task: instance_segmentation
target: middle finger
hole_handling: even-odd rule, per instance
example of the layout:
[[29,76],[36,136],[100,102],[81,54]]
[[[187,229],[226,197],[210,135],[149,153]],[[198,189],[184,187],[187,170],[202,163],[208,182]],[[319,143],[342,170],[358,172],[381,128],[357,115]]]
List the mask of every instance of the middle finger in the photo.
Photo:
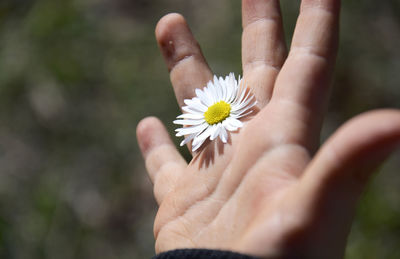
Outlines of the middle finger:
[[273,86],[280,69],[284,62],[287,54],[287,50],[284,37],[279,0],[242,0],[242,21],[243,25],[242,46],[242,60],[244,77],[246,85],[250,87],[257,98],[262,108],[269,100],[272,94]]

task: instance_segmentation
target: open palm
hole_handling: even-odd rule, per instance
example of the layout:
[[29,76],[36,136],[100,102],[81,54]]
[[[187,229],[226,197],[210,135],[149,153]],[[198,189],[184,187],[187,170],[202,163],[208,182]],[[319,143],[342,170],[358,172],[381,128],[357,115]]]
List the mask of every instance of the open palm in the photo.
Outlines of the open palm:
[[[319,135],[329,95],[331,78],[337,49],[340,0],[303,0],[289,54],[286,49],[278,0],[242,0],[243,25],[242,50],[243,78],[258,100],[258,112],[252,116],[238,132],[231,132],[228,145],[215,141],[206,143],[200,152],[196,152],[188,165],[174,146],[161,122],[155,118],[146,118],[138,126],[138,138],[150,177],[154,184],[154,194],[160,206],[154,225],[157,253],[178,248],[205,248],[231,250],[258,256],[288,256],[324,258],[337,258],[342,257],[357,200],[369,176],[400,142],[400,112],[393,110],[374,111],[357,117],[342,127],[319,149]],[[183,100],[195,96],[195,88],[203,88],[212,78],[212,74],[202,54],[183,17],[177,14],[169,14],[161,19],[156,28],[156,36],[167,63],[178,103],[182,106]]]

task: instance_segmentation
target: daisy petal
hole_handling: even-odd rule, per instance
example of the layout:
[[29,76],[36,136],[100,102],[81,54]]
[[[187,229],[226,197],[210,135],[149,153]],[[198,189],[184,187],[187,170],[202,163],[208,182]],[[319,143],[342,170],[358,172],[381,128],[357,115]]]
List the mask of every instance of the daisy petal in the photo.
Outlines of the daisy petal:
[[185,125],[198,125],[205,122],[205,120],[204,119],[196,120],[191,120],[187,119],[185,120],[174,120],[173,122],[174,124]]
[[222,100],[226,101],[227,91],[228,84],[224,83],[221,88],[221,100]]
[[208,124],[206,123],[204,123],[199,125],[188,127],[176,129],[177,133],[176,136],[180,137],[181,136],[187,135],[195,133],[203,132],[208,126]]
[[182,114],[178,116],[177,115],[177,119],[193,119],[195,120],[199,119],[203,119],[204,118],[204,114],[202,113],[184,113]]
[[241,109],[246,110],[250,109],[249,104],[254,100],[252,100],[254,96],[253,96],[244,102],[239,104],[240,105],[235,106],[235,112],[232,113],[238,113],[236,112],[243,110]]
[[204,142],[204,140],[198,143],[195,144],[197,145],[192,145],[192,152],[194,152],[198,150]]
[[216,87],[214,87],[216,94],[218,100],[221,100],[222,98],[222,93],[221,91],[222,85],[218,78],[215,75],[214,78],[214,86]]
[[216,103],[218,100],[217,94],[215,88],[214,84],[213,84],[211,80],[210,83],[209,81],[207,87],[209,91],[209,92],[212,96],[211,100],[212,100],[213,103]]
[[182,146],[188,143],[197,136],[197,133],[194,133],[190,135],[183,140],[180,144],[180,146]]
[[201,98],[194,98],[192,99],[185,99],[184,102],[187,106],[192,107],[192,106],[197,108],[197,110],[202,111],[204,111],[208,109],[207,105],[203,104],[200,99]]
[[[238,118],[243,117],[244,117],[252,112],[251,108],[255,106],[258,103],[256,102],[253,103],[246,107],[241,109],[242,110],[239,110],[234,113],[232,111],[232,116],[234,116]],[[249,111],[251,112],[248,112]]]
[[216,125],[212,125],[213,129],[213,131],[210,137],[210,139],[211,141],[217,138],[219,133],[218,126]]
[[220,127],[220,132],[219,136],[223,143],[227,143],[228,134],[225,128],[223,127],[224,126]]
[[245,113],[244,114],[242,113],[238,115],[232,116],[237,119],[248,116],[250,114],[254,111],[252,110],[250,110]]
[[184,102],[187,106],[191,106],[193,102],[197,101],[200,99],[196,97],[195,97],[191,99],[184,99]]
[[230,85],[229,84],[226,88],[226,93],[225,100],[227,103],[231,103],[231,101],[233,94],[233,88],[235,88]]
[[243,123],[239,120],[231,117],[230,119],[229,117],[229,121],[230,125],[235,127],[239,128],[243,127]]
[[213,133],[214,129],[214,127],[210,126],[209,127],[196,137],[195,138],[193,142],[193,144],[194,146],[197,142],[202,141],[202,142],[208,138]]
[[192,106],[186,106],[182,107],[182,110],[188,113],[204,113],[207,109],[204,105],[204,109],[201,105],[197,104],[193,104]]
[[235,131],[239,128],[231,124],[229,119],[227,119],[223,122],[223,126],[229,131]]
[[206,108],[210,106],[211,104],[212,106],[212,102],[208,97],[206,93],[205,95],[205,92],[199,89],[196,89],[195,92],[196,94],[199,98],[202,103],[206,105],[205,106]]
[[214,139],[213,137],[213,141],[215,139],[220,135],[220,131],[221,131],[219,126],[217,124],[216,126],[215,131],[213,135]]
[[215,99],[213,94],[212,93],[211,89],[209,87],[205,87],[203,90],[205,95],[206,95],[206,97],[208,100],[210,104],[211,105],[215,103]]

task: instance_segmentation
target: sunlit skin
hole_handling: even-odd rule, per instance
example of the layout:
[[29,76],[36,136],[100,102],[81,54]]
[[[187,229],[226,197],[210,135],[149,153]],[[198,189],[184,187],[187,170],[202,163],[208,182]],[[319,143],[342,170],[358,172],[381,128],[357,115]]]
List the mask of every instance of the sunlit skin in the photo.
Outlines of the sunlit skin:
[[[371,174],[400,143],[400,112],[392,109],[373,111],[358,116],[343,125],[319,148],[321,126],[328,101],[338,42],[339,0],[303,0],[289,53],[285,45],[279,2],[275,0],[242,0],[243,35],[242,48],[243,80],[257,98],[259,110],[244,120],[246,125],[237,132],[231,133],[227,145],[217,141],[205,143],[203,148],[193,154],[193,160],[187,164],[175,147],[162,123],[155,117],[146,118],[138,124],[137,135],[149,175],[154,185],[154,194],[159,206],[154,225],[157,253],[180,248],[204,248],[230,250],[252,255],[276,258],[338,258],[342,257],[358,200]],[[184,99],[195,97],[195,89],[204,87],[213,75],[183,17],[178,14],[169,14],[161,19],[156,28],[156,37],[167,64],[178,103],[182,107]]]

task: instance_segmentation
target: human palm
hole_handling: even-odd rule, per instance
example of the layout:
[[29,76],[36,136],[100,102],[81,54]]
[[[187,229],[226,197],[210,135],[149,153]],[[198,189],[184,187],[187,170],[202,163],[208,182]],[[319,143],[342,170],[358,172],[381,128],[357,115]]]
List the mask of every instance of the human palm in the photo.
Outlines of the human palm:
[[[243,128],[231,133],[227,144],[217,141],[205,143],[199,152],[195,152],[192,160],[188,165],[176,149],[160,121],[155,118],[146,118],[138,126],[138,138],[150,177],[154,184],[154,194],[160,207],[155,221],[156,253],[179,248],[205,248],[231,250],[254,255],[283,257],[288,256],[324,258],[342,257],[357,200],[369,176],[400,142],[400,112],[393,110],[381,110],[359,116],[342,127],[319,149],[319,134],[329,94],[330,82],[335,60],[338,34],[339,0],[303,0],[290,51],[286,52],[278,0],[242,0],[243,31],[242,46],[243,80],[257,98],[258,106],[252,116],[245,119]],[[156,36],[167,63],[178,103],[182,106],[183,100],[195,96],[194,89],[203,87],[212,78],[212,74],[183,17],[177,14],[170,14],[161,19],[156,29]]]

